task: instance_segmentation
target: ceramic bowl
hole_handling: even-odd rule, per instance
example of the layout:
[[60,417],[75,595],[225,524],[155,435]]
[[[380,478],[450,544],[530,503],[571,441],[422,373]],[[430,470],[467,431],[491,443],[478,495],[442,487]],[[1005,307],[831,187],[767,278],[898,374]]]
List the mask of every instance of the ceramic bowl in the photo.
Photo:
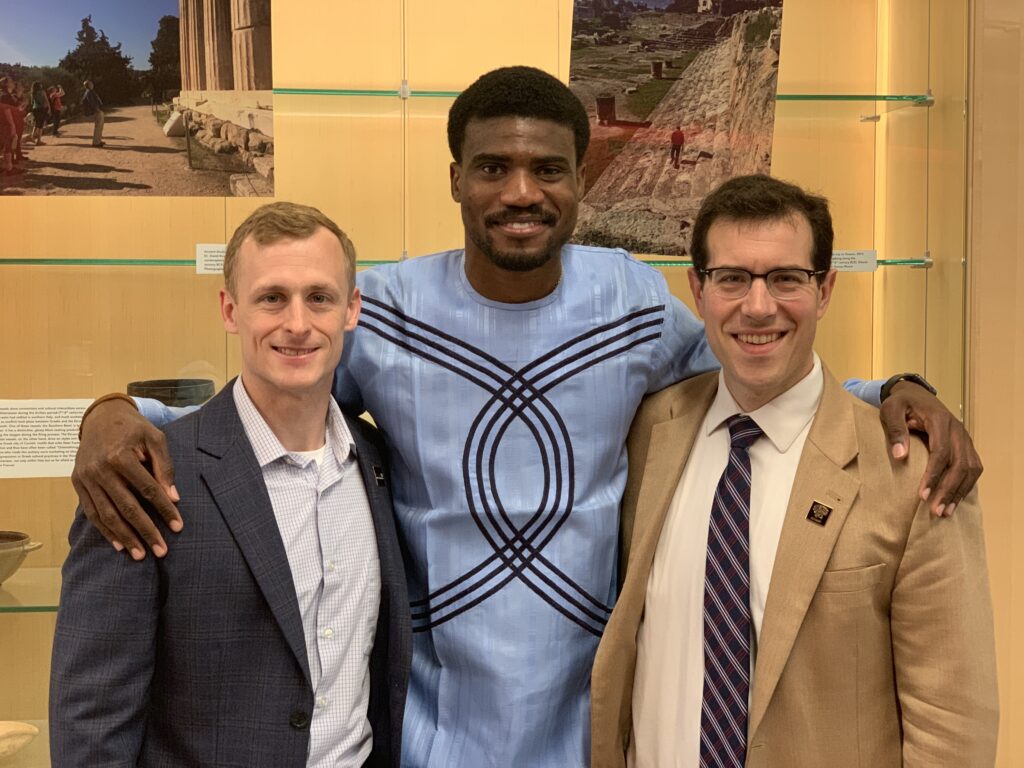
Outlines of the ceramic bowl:
[[8,578],[17,571],[29,552],[39,549],[43,545],[38,542],[31,542],[28,534],[10,531],[0,531],[0,586]]
[[28,723],[9,721],[0,721],[0,760],[7,762],[4,758],[11,756],[32,741],[39,733],[38,728]]

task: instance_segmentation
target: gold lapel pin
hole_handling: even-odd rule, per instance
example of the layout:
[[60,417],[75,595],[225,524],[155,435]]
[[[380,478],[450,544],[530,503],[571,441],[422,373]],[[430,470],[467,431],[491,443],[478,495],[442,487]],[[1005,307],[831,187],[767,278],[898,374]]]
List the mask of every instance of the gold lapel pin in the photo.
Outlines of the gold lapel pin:
[[814,501],[811,506],[807,514],[806,519],[822,526],[826,524],[833,510],[832,508],[818,501]]

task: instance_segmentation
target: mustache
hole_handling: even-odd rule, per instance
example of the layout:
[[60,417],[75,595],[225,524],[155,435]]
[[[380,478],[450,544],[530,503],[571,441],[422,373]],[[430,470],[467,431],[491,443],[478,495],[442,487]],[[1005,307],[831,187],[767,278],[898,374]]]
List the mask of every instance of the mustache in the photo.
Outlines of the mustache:
[[557,217],[555,213],[545,210],[540,205],[517,209],[511,209],[488,215],[484,219],[484,223],[488,226],[500,225],[530,219],[536,219],[545,225],[552,226],[557,223]]

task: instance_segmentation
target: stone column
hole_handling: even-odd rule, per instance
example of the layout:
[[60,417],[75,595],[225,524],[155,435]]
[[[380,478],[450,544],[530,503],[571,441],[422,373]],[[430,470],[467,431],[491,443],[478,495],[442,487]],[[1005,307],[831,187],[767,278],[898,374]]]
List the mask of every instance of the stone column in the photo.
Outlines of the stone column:
[[234,89],[231,11],[231,0],[203,0],[203,6],[205,30],[205,63],[207,79],[207,89],[212,90],[230,90]]
[[192,90],[192,73],[189,62],[191,42],[187,32],[190,21],[191,6],[188,0],[179,0],[179,42],[182,91]]
[[181,0],[183,9],[187,9],[179,21],[180,33],[183,37],[188,39],[188,52],[187,65],[183,64],[191,73],[189,90],[203,90],[208,88],[207,81],[204,30],[203,0]]
[[270,0],[231,0],[233,69],[234,73],[234,87],[238,90],[270,90],[272,85],[271,33]]

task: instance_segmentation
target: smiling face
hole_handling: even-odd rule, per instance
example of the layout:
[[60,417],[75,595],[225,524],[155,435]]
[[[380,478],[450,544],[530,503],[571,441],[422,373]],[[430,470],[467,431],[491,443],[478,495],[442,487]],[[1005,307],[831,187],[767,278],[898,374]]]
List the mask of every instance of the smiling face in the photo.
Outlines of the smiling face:
[[[696,271],[691,268],[688,280],[704,323],[709,344],[722,365],[726,384],[738,404],[746,411],[753,411],[789,389],[809,373],[813,366],[813,346],[817,322],[826,312],[835,282],[835,271],[831,269],[820,283],[814,280],[790,300],[777,300],[770,294],[764,279],[755,279],[745,297],[737,299],[723,298],[713,290],[709,280],[701,281]],[[804,215],[795,213],[787,218],[763,221],[740,221],[724,218],[716,219],[707,232],[708,268],[735,267],[762,274],[780,268],[813,269],[811,257],[813,242],[810,225]]]
[[337,237],[321,226],[310,237],[303,239],[284,239],[264,245],[258,245],[251,236],[246,238],[238,250],[233,293],[221,290],[221,311],[226,330],[241,337],[242,377],[248,394],[261,410],[271,407],[279,398],[327,397],[341,356],[344,332],[355,328],[361,304],[358,290],[349,284],[346,268],[346,255]]
[[478,267],[520,272],[535,270],[550,264],[573,233],[583,184],[583,166],[577,167],[574,134],[570,128],[548,120],[518,117],[501,117],[482,120],[473,119],[467,124],[461,154],[462,162],[451,164],[451,190],[453,199],[460,204],[466,235],[467,270]]

